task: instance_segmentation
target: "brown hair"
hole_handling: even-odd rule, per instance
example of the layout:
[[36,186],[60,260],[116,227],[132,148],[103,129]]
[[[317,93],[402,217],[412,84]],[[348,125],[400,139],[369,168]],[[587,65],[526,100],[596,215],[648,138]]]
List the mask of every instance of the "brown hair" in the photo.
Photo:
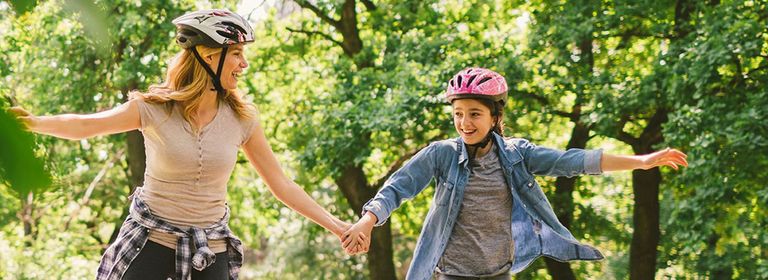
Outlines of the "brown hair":
[[504,110],[504,105],[500,102],[493,101],[489,99],[483,98],[479,98],[475,100],[477,100],[491,111],[492,117],[496,117],[495,123],[493,131],[503,137],[504,125],[504,120],[503,116]]

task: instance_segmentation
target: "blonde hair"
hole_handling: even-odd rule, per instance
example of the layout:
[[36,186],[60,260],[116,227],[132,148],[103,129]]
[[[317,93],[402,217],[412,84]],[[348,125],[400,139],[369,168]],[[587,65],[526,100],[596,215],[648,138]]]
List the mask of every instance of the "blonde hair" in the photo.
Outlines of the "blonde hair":
[[[179,103],[182,107],[182,117],[192,124],[196,119],[194,112],[198,109],[202,100],[202,95],[210,86],[208,82],[210,77],[203,67],[196,59],[190,50],[185,49],[176,55],[169,66],[165,81],[161,84],[150,85],[147,94],[136,91],[130,92],[131,98],[140,98],[150,103],[165,104],[170,113],[175,103]],[[242,100],[240,93],[234,90],[225,90],[225,95],[217,94],[217,101],[226,103],[235,113],[239,119],[244,120],[251,119],[254,114],[255,108]],[[219,54],[223,48],[214,48],[198,45],[196,48],[201,57]]]

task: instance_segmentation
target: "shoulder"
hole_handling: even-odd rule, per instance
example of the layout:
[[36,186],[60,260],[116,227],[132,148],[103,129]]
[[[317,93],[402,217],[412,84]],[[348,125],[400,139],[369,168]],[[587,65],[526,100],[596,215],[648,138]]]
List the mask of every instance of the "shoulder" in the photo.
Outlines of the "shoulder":
[[535,145],[528,140],[523,138],[519,138],[508,137],[504,138],[503,137],[505,147],[512,149],[512,148],[525,149],[529,148]]
[[260,125],[260,121],[259,112],[256,107],[250,103],[246,103],[244,107],[240,107],[242,111],[238,113],[235,109],[230,107],[228,111],[229,111],[232,119],[236,120],[239,126],[241,133],[240,143],[241,145],[247,142],[254,133]]
[[527,157],[527,156],[531,150],[536,148],[536,145],[526,139],[522,138],[517,138],[510,137],[506,138],[503,138],[503,143],[502,147],[504,151],[513,162]]
[[175,102],[156,99],[156,98],[139,95],[135,95],[127,102],[132,106],[136,106],[139,110],[143,111],[160,112],[169,113],[173,107]]
[[446,139],[432,142],[425,148],[420,152],[424,157],[428,158],[438,165],[447,164],[453,162],[454,158],[458,158],[460,151],[459,141],[456,139]]
[[427,148],[439,153],[452,152],[458,152],[459,150],[459,142],[455,139],[444,139],[446,140],[441,140],[432,142]]

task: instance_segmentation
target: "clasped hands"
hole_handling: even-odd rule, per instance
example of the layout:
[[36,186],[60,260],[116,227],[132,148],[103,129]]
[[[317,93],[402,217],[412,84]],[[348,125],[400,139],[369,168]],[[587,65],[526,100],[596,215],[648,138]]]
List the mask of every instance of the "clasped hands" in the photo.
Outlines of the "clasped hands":
[[371,240],[371,234],[373,227],[377,221],[376,216],[370,212],[366,212],[356,223],[351,225],[345,229],[344,233],[339,237],[342,244],[343,248],[347,254],[352,255],[362,254],[368,252]]

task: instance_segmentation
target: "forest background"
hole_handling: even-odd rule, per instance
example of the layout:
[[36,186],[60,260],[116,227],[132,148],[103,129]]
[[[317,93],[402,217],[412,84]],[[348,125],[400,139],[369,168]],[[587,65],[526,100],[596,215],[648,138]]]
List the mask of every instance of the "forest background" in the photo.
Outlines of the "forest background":
[[[25,0],[0,2],[0,109],[18,104],[36,114],[100,112],[127,101],[129,91],[161,82],[168,61],[180,48],[173,43],[174,27],[170,20],[188,11],[204,8],[228,8],[250,18],[257,38],[247,49],[248,67],[240,86],[247,99],[257,104],[268,138],[288,173],[328,210],[353,222],[363,206],[393,171],[431,141],[455,137],[449,108],[442,98],[446,81],[461,68],[472,66],[491,68],[505,76],[510,86],[506,134],[553,148],[603,148],[610,153],[644,154],[670,145],[687,152],[691,166],[679,172],[668,169],[611,173],[600,176],[572,178],[538,178],[561,221],[581,240],[600,248],[607,260],[565,264],[541,258],[514,279],[768,279],[768,121],[768,3],[764,0],[632,0],[628,1],[380,0],[252,1]],[[144,141],[138,131],[74,142],[24,133],[5,110],[0,110],[0,279],[92,279],[100,257],[127,214],[127,195],[143,182]],[[241,154],[229,184],[228,200],[234,214],[230,225],[248,248],[241,279],[403,279],[433,193],[432,186],[396,211],[389,223],[375,230],[370,254],[350,257],[344,254],[334,236],[287,209],[274,198]]]

